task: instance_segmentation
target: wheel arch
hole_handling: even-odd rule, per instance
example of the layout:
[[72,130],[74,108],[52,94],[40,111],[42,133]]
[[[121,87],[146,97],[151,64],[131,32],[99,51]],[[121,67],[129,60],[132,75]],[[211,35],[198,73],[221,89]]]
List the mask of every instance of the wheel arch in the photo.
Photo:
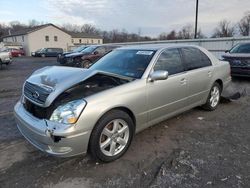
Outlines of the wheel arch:
[[218,83],[220,85],[221,89],[222,92],[223,88],[223,81],[221,79],[217,79],[217,81],[216,79],[214,83]]
[[[102,114],[100,116],[97,120],[91,131],[91,132],[90,136],[89,141],[91,137],[94,129],[98,123],[100,119],[104,117],[105,115],[114,110],[119,110],[124,112],[128,114],[131,118],[134,124],[134,134],[136,130],[136,119],[134,114],[128,107],[122,106],[118,106],[110,109],[109,109]],[[87,149],[89,152],[89,148],[90,140],[88,144],[88,149]]]

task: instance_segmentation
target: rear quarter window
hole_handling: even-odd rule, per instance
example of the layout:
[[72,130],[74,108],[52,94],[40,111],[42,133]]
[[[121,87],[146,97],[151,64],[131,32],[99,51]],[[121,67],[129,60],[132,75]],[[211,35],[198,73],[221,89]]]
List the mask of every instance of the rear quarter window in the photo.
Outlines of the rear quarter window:
[[185,65],[187,69],[188,70],[192,70],[205,67],[210,66],[212,65],[211,61],[207,56],[206,54],[205,54],[200,50],[199,49],[190,47],[191,48],[186,47],[188,48],[183,48],[181,49],[184,59]]

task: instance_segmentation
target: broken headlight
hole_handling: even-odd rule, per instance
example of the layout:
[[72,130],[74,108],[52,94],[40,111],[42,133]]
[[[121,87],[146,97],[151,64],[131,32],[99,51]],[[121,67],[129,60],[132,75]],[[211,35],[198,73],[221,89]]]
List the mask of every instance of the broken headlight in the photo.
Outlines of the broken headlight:
[[63,105],[58,106],[51,115],[50,120],[51,121],[68,124],[75,124],[78,119],[82,111],[86,105],[86,103],[85,101],[81,99],[82,100],[77,100],[69,102]]

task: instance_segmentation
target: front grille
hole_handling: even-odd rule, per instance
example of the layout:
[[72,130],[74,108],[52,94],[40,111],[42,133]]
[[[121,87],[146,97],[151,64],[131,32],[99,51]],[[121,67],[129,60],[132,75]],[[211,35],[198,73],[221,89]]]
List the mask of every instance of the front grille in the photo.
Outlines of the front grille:
[[25,109],[31,114],[36,117],[40,119],[48,119],[50,117],[51,113],[51,112],[50,108],[46,107],[48,108],[41,107],[35,104],[34,104],[24,97],[24,101],[23,104]]
[[232,59],[228,60],[231,66],[238,67],[249,67],[250,65],[249,60],[250,62],[250,60],[244,59]]
[[24,95],[31,100],[39,104],[44,104],[47,98],[51,92],[51,91],[48,90],[37,85],[27,82],[26,82],[24,86]]

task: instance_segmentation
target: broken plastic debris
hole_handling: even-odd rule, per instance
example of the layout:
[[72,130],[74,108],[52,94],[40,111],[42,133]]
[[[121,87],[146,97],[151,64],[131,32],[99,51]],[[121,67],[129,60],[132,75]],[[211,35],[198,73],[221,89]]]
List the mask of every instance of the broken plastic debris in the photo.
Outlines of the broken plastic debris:
[[199,117],[196,119],[200,120],[204,120],[204,117]]
[[237,175],[236,176],[237,179],[241,179],[241,176]]
[[226,177],[226,178],[221,179],[221,181],[225,181],[229,178]]

